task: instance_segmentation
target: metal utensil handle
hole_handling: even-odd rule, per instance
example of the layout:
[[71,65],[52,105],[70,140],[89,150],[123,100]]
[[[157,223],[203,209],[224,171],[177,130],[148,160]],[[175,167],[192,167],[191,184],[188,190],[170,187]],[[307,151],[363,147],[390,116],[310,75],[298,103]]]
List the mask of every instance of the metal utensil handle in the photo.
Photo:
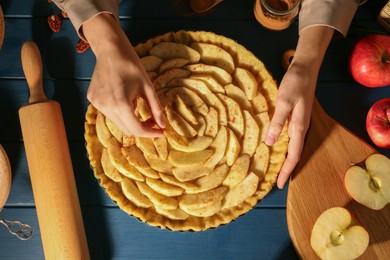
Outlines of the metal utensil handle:
[[30,238],[33,234],[33,229],[28,224],[24,224],[19,221],[12,221],[1,219],[0,218],[0,223],[7,227],[8,231],[12,234],[16,236],[21,240],[26,240]]

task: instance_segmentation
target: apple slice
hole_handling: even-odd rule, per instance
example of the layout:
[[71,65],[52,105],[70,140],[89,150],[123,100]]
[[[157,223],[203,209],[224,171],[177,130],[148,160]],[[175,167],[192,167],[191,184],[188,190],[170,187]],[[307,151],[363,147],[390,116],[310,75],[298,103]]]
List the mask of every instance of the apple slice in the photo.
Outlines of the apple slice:
[[369,235],[367,231],[355,221],[353,219],[350,213],[347,209],[340,207],[334,207],[328,209],[321,214],[316,221],[313,227],[311,235],[311,247],[321,259],[355,259],[364,253],[368,246],[369,242]]
[[390,159],[383,155],[379,154],[374,154],[365,159],[365,168],[355,165],[348,169],[345,175],[345,186],[351,197],[359,203],[367,207],[375,210],[379,210],[385,207],[390,201]]

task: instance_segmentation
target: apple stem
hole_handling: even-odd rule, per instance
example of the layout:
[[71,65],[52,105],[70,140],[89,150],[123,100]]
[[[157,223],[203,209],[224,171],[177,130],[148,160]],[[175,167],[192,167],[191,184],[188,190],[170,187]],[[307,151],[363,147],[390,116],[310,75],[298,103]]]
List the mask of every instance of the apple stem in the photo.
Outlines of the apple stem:
[[380,120],[384,122],[385,124],[389,124],[390,122],[388,119],[384,118],[381,117],[376,115],[375,117]]

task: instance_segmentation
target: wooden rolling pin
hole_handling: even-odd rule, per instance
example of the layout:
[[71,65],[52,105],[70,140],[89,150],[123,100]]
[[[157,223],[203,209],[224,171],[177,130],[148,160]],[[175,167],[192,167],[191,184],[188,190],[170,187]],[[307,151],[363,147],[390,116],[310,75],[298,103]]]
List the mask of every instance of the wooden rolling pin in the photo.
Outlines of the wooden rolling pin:
[[29,103],[19,109],[19,114],[28,165],[41,235],[45,259],[90,259],[85,231],[76,186],[68,144],[61,109],[58,102],[47,100],[43,90],[42,67],[42,62],[39,50],[35,43],[27,42],[22,45],[21,56],[23,69],[27,80],[30,92]]

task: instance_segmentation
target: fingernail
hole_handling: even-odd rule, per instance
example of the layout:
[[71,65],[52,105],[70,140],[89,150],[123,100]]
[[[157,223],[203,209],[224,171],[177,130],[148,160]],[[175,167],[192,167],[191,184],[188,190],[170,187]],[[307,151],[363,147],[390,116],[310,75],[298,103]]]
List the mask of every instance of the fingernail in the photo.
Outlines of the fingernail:
[[166,127],[166,123],[164,119],[164,117],[160,117],[160,118],[159,122],[160,120],[159,125],[161,128],[165,128]]
[[[281,182],[281,179],[280,181],[278,177],[277,183],[277,187],[280,189],[283,189],[284,185],[285,184]],[[280,173],[279,174],[280,176]]]
[[270,146],[274,144],[275,140],[275,139],[272,135],[268,134],[267,134],[265,138],[265,143]]

